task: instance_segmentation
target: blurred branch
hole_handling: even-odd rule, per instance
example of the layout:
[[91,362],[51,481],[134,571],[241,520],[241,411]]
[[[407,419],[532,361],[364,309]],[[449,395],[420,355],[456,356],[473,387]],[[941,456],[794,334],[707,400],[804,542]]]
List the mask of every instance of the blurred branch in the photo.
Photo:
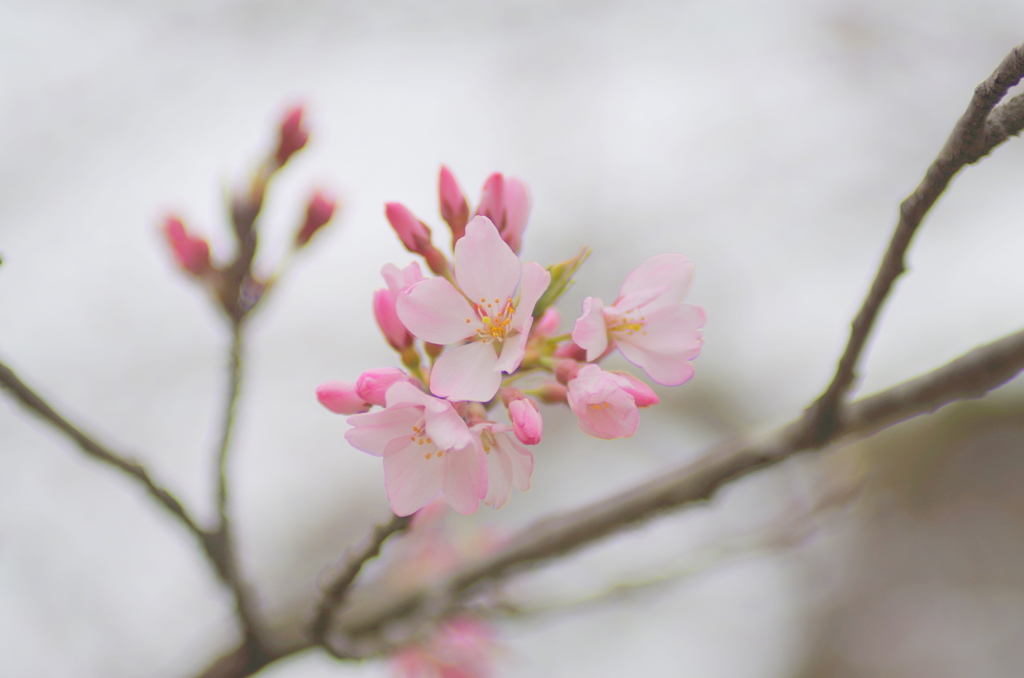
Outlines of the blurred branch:
[[427,609],[433,614],[447,614],[480,587],[568,553],[632,525],[681,506],[711,499],[720,487],[762,468],[775,465],[796,453],[869,436],[893,424],[935,410],[948,403],[967,398],[978,397],[1003,384],[1024,369],[1024,330],[974,350],[940,368],[842,408],[839,425],[826,439],[807,445],[800,419],[755,443],[731,442],[712,449],[698,460],[579,510],[542,519],[524,529],[499,550],[488,557],[469,564],[440,583],[400,596],[377,596],[367,604],[342,615],[337,624],[343,632],[353,637],[379,634],[384,626],[398,619],[419,617]]
[[167,490],[161,487],[153,481],[144,467],[136,461],[114,452],[99,443],[59,414],[27,385],[5,364],[0,363],[0,385],[25,407],[33,412],[73,441],[89,456],[116,468],[137,481],[149,495],[155,499],[171,513],[193,534],[198,537],[205,547],[209,535],[199,527],[180,502]]
[[407,529],[411,524],[412,516],[393,516],[389,522],[375,526],[370,534],[346,556],[344,567],[328,584],[324,589],[314,620],[310,626],[310,635],[314,643],[323,644],[333,613],[344,601],[348,592],[365,563],[379,555],[383,543],[391,536]]
[[888,248],[866,298],[852,323],[850,337],[832,381],[807,412],[805,431],[809,446],[828,439],[839,425],[839,407],[854,382],[856,366],[883,304],[896,280],[905,270],[905,256],[913,237],[925,216],[956,174],[965,166],[977,162],[1010,137],[1019,134],[1024,126],[1024,95],[1019,95],[1003,105],[996,107],[1009,90],[1024,77],[1024,43],[1012,50],[987,80],[977,87],[966,111],[959,120],[936,158],[915,190],[900,206],[900,216]]

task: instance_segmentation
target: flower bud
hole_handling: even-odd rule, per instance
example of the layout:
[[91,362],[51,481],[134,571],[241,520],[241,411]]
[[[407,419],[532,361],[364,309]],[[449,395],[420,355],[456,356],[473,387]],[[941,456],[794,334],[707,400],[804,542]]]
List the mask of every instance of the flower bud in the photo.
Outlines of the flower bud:
[[337,201],[318,190],[313,193],[307,205],[305,220],[295,237],[295,247],[301,247],[306,245],[316,232],[330,222],[337,207]]
[[537,405],[531,398],[520,398],[510,402],[508,406],[509,415],[512,423],[514,433],[521,443],[528,445],[538,444],[541,440],[543,429],[543,421]]
[[400,352],[412,346],[414,342],[414,338],[398,317],[395,306],[395,297],[389,289],[378,289],[373,296],[373,308],[376,321],[389,345],[396,350]]
[[553,353],[553,357],[566,358],[581,362],[586,362],[587,351],[571,341],[569,341],[558,346]]
[[210,263],[209,244],[203,239],[189,234],[178,217],[168,216],[165,220],[163,228],[165,237],[172,249],[175,260],[182,269],[196,276],[202,276],[213,269]]
[[574,360],[570,359],[566,359],[561,361],[556,365],[555,376],[558,382],[566,386],[569,381],[576,378],[581,368],[579,364]]
[[399,381],[410,381],[409,377],[403,370],[388,367],[369,370],[360,375],[355,386],[355,392],[358,398],[370,404],[385,407],[385,396],[388,388]]
[[521,248],[522,237],[526,227],[531,207],[531,201],[526,187],[519,179],[509,178],[504,181],[504,222],[500,232],[502,238],[517,255]]
[[309,138],[309,131],[303,124],[304,108],[300,105],[292,108],[287,112],[279,127],[279,142],[273,158],[277,167],[283,166],[289,158],[305,146]]
[[347,382],[332,381],[323,384],[317,388],[316,393],[317,398],[324,407],[337,414],[352,415],[366,412],[371,408],[371,404],[366,402],[357,394],[355,385]]
[[441,216],[451,229],[453,246],[464,235],[466,225],[469,219],[469,204],[463,192],[459,186],[454,176],[446,166],[442,165],[439,176],[439,200]]
[[561,313],[554,307],[548,307],[538,321],[533,325],[532,334],[545,337],[554,335],[557,331],[561,322]]
[[568,400],[568,391],[567,387],[556,382],[548,382],[538,387],[535,391],[540,401],[546,404],[567,404]]
[[611,373],[625,378],[629,383],[621,385],[621,389],[633,396],[636,406],[642,408],[657,404],[661,401],[653,390],[645,383],[636,377],[628,373],[620,371],[612,371]]
[[490,219],[500,233],[504,227],[505,206],[504,187],[504,176],[500,173],[493,173],[486,180],[481,193],[481,197],[475,215],[484,216]]
[[633,387],[630,381],[620,375],[605,371],[593,363],[582,366],[575,378],[568,382],[568,403],[572,411],[577,415],[580,428],[586,434],[603,439],[612,439],[631,436],[636,433],[639,423],[639,414],[636,401],[628,389]]
[[390,202],[385,205],[385,216],[408,251],[422,255],[427,248],[431,247],[431,231],[423,222],[417,219],[409,209],[399,202]]

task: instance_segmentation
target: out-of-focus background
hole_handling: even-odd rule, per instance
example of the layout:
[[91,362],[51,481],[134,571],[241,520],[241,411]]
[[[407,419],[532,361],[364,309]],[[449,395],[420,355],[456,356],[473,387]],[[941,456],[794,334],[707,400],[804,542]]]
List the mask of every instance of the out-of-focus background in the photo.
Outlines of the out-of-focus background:
[[[546,512],[574,508],[689,459],[722,437],[766,430],[795,416],[826,383],[895,220],[898,203],[917,183],[977,85],[1024,36],[1024,5],[1003,0],[702,2],[601,1],[435,2],[2,0],[0,21],[0,356],[85,429],[138,457],[204,520],[213,519],[211,459],[224,383],[226,329],[198,290],[176,270],[157,230],[163,214],[175,210],[225,258],[230,249],[222,198],[274,144],[274,125],[290,103],[306,103],[314,138],[272,189],[263,222],[262,267],[275,268],[313,185],[333,190],[345,205],[339,220],[303,252],[253,324],[231,478],[243,566],[282,639],[294,636],[308,610],[318,573],[387,512],[379,461],[344,444],[345,419],[325,412],[312,397],[317,384],[398,362],[377,334],[369,304],[382,264],[411,262],[383,218],[383,202],[401,200],[445,236],[434,193],[439,163],[449,164],[474,202],[485,177],[496,169],[525,180],[535,202],[523,256],[544,263],[566,258],[585,242],[596,250],[560,307],[570,324],[584,295],[613,299],[624,276],[649,255],[678,250],[697,263],[693,301],[708,309],[705,349],[690,384],[665,390],[633,439],[606,443],[582,436],[568,411],[548,408],[531,492],[463,523],[507,532]],[[1024,393],[1012,385],[983,402],[951,409],[848,449],[793,461],[729,487],[710,504],[667,517],[514,582],[505,593],[533,612],[500,619],[497,676],[587,676],[1003,678],[1024,673]],[[83,458],[70,444],[4,398],[0,415],[0,676],[189,676],[235,642],[230,602],[185,532],[124,478]],[[1020,327],[1024,314],[1024,233],[1019,188],[1024,177],[1024,144],[1013,140],[957,179],[925,223],[863,366],[862,394],[897,383]],[[389,675],[385,662],[343,665],[309,652],[266,670],[273,678]]]

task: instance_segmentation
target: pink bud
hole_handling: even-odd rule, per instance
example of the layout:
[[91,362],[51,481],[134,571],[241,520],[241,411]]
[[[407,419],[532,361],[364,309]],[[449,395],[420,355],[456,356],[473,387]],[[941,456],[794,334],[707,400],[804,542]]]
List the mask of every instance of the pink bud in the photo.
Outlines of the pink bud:
[[446,166],[442,165],[440,170],[439,181],[439,199],[441,216],[451,229],[453,240],[453,245],[464,235],[466,225],[469,219],[469,204],[463,192],[459,186],[454,176]]
[[392,202],[386,204],[385,209],[386,217],[408,251],[422,255],[431,247],[431,233],[429,228],[421,221],[416,218],[410,210],[400,203]]
[[357,394],[355,385],[347,382],[332,381],[323,384],[316,389],[317,398],[324,407],[337,414],[352,415],[366,412],[371,408],[371,404],[366,402]]
[[568,401],[568,390],[566,386],[555,382],[547,382],[537,388],[536,392],[541,401],[546,404],[566,404]]
[[542,316],[533,326],[532,334],[546,337],[554,335],[557,331],[561,322],[561,313],[554,307],[552,306],[546,309]]
[[657,404],[661,401],[653,390],[645,383],[631,374],[620,371],[612,371],[611,373],[625,378],[629,383],[628,385],[622,385],[621,389],[633,396],[635,403],[638,407],[642,408]]
[[500,231],[501,236],[513,251],[518,253],[521,247],[522,235],[525,230],[531,208],[531,201],[525,185],[517,179],[509,178],[504,181],[504,223]]
[[543,421],[537,405],[532,399],[527,398],[515,399],[509,403],[509,413],[515,435],[523,444],[530,445],[538,444],[541,440],[543,429]]
[[569,381],[576,378],[580,371],[581,367],[575,360],[569,359],[561,360],[556,366],[555,371],[555,376],[558,382],[566,386]]
[[619,375],[601,370],[597,365],[587,364],[580,369],[577,376],[568,382],[568,403],[572,411],[577,415],[580,428],[586,434],[603,439],[610,439],[632,436],[637,430],[639,423],[639,415],[636,403],[632,395],[626,390],[632,386],[628,380]]
[[330,222],[337,207],[337,200],[329,197],[318,190],[313,193],[307,205],[305,221],[295,236],[295,243],[298,248],[306,245],[317,231]]
[[481,194],[481,198],[475,214],[488,217],[500,233],[504,229],[505,205],[504,179],[502,173],[492,173],[485,182]]
[[181,268],[196,276],[201,276],[211,270],[209,246],[204,239],[189,235],[181,220],[176,217],[168,216],[165,220],[163,228],[165,236],[172,249],[176,261]]
[[569,341],[558,346],[552,355],[555,357],[566,358],[582,362],[586,361],[587,351],[572,341]]
[[413,345],[415,339],[398,317],[395,306],[395,297],[389,289],[381,289],[374,292],[373,299],[373,308],[376,321],[389,345],[397,351],[401,351]]
[[360,375],[355,387],[355,392],[360,399],[368,403],[382,407],[386,406],[385,397],[388,388],[399,381],[410,381],[409,377],[403,370],[388,367],[369,370]]
[[289,109],[280,125],[279,132],[279,141],[274,158],[278,167],[283,166],[289,158],[305,146],[309,138],[309,132],[303,124],[304,108],[300,105]]

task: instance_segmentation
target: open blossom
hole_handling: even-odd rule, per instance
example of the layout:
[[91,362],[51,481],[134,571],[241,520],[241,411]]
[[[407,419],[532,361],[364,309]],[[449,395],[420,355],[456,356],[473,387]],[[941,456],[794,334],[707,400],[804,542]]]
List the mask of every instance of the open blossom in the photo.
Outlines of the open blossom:
[[458,289],[441,276],[423,280],[399,295],[396,306],[398,316],[411,333],[426,342],[442,345],[468,341],[441,354],[431,372],[430,390],[436,395],[456,401],[487,401],[495,395],[501,383],[501,372],[512,373],[518,368],[524,356],[535,304],[550,283],[550,274],[537,263],[521,264],[517,256],[501,238],[492,222],[485,217],[476,217],[466,226],[466,234],[455,245],[455,277]]
[[464,420],[449,402],[425,394],[408,381],[401,381],[392,385],[386,392],[386,408],[381,411],[354,415],[347,420],[352,427],[345,436],[351,445],[370,454],[383,457],[386,492],[392,509],[399,516],[410,515],[424,506],[441,492],[451,507],[461,514],[473,513],[487,493],[487,464]]
[[580,428],[586,434],[603,439],[612,439],[631,436],[636,433],[639,423],[638,408],[657,403],[659,398],[642,382],[623,373],[605,371],[592,363],[581,367],[576,377],[568,381],[568,403],[572,411],[577,415]]
[[488,490],[483,502],[496,509],[502,508],[510,499],[512,485],[522,492],[529,491],[534,463],[533,455],[510,433],[512,429],[508,425],[492,422],[485,422],[473,425],[470,429],[486,459],[488,480]]
[[690,361],[699,355],[703,341],[700,329],[705,325],[706,315],[702,307],[683,303],[693,282],[693,266],[683,255],[670,253],[654,256],[645,261],[625,279],[616,303],[606,308],[598,297],[588,297],[583,304],[583,315],[576,322],[572,335],[573,342],[586,351],[586,359],[593,362],[611,348],[617,347],[628,360],[644,370],[653,381],[666,385],[678,385],[690,380],[694,371]]

